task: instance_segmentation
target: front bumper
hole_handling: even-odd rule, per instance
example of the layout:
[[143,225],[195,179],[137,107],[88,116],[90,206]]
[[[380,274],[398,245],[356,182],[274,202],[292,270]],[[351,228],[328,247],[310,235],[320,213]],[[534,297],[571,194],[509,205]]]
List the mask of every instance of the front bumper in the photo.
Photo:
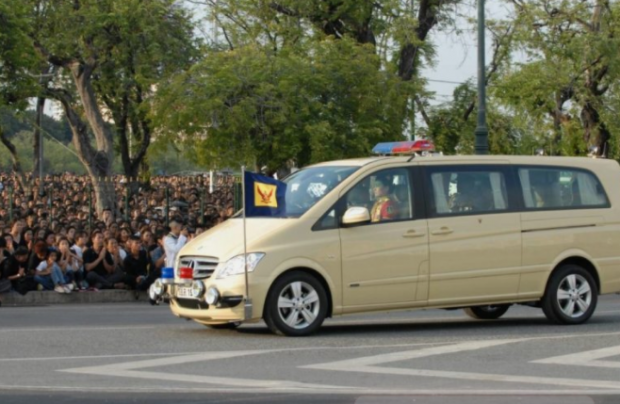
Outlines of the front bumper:
[[[162,293],[158,295],[150,291],[152,303],[157,304],[162,301],[169,301],[171,310],[174,315],[181,318],[191,319],[204,324],[219,324],[231,322],[254,322],[260,320],[262,307],[257,310],[252,306],[250,312],[246,312],[245,291],[245,285],[235,278],[216,281],[211,279],[191,281],[204,283],[204,292],[198,297],[181,297],[178,292],[180,287],[191,287],[193,283],[182,282],[178,280],[170,281],[164,285]],[[215,287],[219,293],[219,298],[215,304],[206,303],[206,291],[211,287]]]

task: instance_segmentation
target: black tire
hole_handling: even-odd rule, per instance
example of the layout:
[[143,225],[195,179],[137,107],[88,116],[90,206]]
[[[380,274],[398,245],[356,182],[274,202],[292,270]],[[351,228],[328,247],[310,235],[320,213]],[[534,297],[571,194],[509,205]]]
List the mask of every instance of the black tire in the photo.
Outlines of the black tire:
[[470,307],[463,310],[469,317],[480,320],[493,320],[498,319],[504,315],[508,310],[510,306],[509,304],[497,305],[478,306]]
[[[581,324],[590,319],[596,308],[598,300],[598,289],[595,281],[592,275],[585,269],[577,265],[568,264],[562,266],[553,272],[547,286],[542,302],[542,308],[545,315],[551,323],[566,325],[572,325]],[[571,289],[569,277],[573,276],[575,280],[575,286]],[[566,313],[570,313],[570,305],[571,301],[575,311],[572,316]],[[589,288],[589,292],[578,293]],[[584,309],[583,303],[587,303],[587,309]],[[586,282],[588,286],[584,286]]]
[[[328,298],[324,287],[313,275],[300,271],[294,271],[285,274],[275,281],[270,290],[266,300],[264,311],[264,320],[271,331],[276,334],[288,336],[307,336],[317,331],[322,324],[327,314]],[[295,304],[301,305],[289,308],[279,307],[279,302],[281,294]],[[301,285],[299,289],[300,301],[296,303],[292,285],[297,283]],[[293,326],[286,323],[283,316],[296,321],[297,325]],[[312,304],[304,305],[304,299],[312,300],[317,299]],[[310,323],[307,318],[308,313],[313,315],[313,319]],[[309,290],[313,288],[315,295]]]

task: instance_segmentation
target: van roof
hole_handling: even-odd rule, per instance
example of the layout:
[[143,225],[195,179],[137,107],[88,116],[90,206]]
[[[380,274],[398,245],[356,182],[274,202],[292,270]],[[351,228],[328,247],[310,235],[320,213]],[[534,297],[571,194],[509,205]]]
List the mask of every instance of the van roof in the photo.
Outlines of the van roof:
[[[612,159],[597,159],[586,157],[568,157],[546,156],[527,156],[505,155],[490,155],[486,156],[472,155],[466,155],[442,156],[437,155],[423,157],[417,156],[411,161],[418,163],[445,162],[456,163],[461,162],[466,163],[481,162],[479,163],[498,162],[509,162],[515,164],[540,165],[567,165],[579,167],[590,167],[593,165],[617,165],[618,163]],[[411,158],[411,156],[377,156],[379,157],[357,158],[324,162],[314,165],[315,167],[324,166],[364,166],[380,162],[386,162],[407,163]]]

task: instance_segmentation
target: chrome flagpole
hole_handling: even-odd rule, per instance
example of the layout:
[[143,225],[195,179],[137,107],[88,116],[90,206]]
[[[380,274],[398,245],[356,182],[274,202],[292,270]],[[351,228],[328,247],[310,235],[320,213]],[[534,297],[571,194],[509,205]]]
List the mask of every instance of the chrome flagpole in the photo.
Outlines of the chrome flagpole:
[[242,166],[242,203],[243,211],[242,215],[243,219],[243,233],[244,255],[244,265],[245,287],[244,319],[248,320],[252,318],[252,310],[253,308],[249,293],[248,269],[247,256],[247,245],[246,222],[246,194],[245,171],[245,166]]

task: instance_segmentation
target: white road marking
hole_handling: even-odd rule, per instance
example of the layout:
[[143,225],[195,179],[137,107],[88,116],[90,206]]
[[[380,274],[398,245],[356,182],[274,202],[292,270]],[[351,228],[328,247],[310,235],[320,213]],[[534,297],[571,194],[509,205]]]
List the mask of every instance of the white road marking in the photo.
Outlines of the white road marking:
[[87,367],[58,370],[62,372],[81,374],[99,375],[154,380],[170,381],[220,385],[247,388],[261,388],[267,390],[303,389],[322,390],[342,389],[342,386],[322,385],[280,380],[264,380],[195,375],[179,374],[160,372],[153,372],[138,370],[147,368],[207,361],[278,352],[280,350],[256,350],[254,351],[243,351],[213,352],[191,355],[177,356],[169,358],[163,358],[92,367]]
[[545,364],[555,364],[577,366],[599,367],[606,368],[620,368],[620,361],[603,361],[598,359],[620,355],[620,345],[617,346],[582,352],[578,353],[559,356],[533,361],[530,363]]
[[351,369],[357,369],[387,363],[421,358],[430,356],[468,351],[523,341],[523,339],[512,339],[508,340],[475,341],[429,348],[418,350],[390,353],[346,360],[312,365],[302,366],[299,368],[314,369],[330,369],[334,370]]
[[[380,391],[383,395],[389,392],[375,388],[327,385],[281,380],[265,380],[234,378],[203,375],[188,375],[149,371],[143,369],[148,368],[246,356],[296,351],[321,350],[330,350],[408,347],[419,346],[424,348],[418,349],[300,367],[300,368],[363,373],[431,377],[477,381],[486,381],[541,385],[569,386],[575,392],[583,394],[590,392],[600,393],[604,391],[617,394],[620,388],[618,381],[570,379],[564,378],[519,376],[463,372],[439,371],[384,367],[378,366],[386,363],[475,350],[530,341],[574,338],[619,336],[620,332],[569,334],[536,337],[527,337],[516,339],[471,341],[454,344],[443,342],[412,344],[336,347],[312,347],[269,350],[235,351],[176,355],[168,358],[160,358],[100,366],[93,366],[59,370],[61,372],[151,380],[159,380],[174,383],[206,384],[217,386],[201,388],[195,391],[244,392],[280,392],[342,394],[368,394]],[[467,394],[507,394],[511,393],[522,395],[528,392],[534,395],[545,394],[565,395],[567,390],[517,390],[479,390],[466,390]],[[444,394],[444,391],[426,390],[388,389],[390,394]],[[15,387],[0,385],[0,389]],[[456,394],[456,390],[451,390],[449,394]],[[195,388],[189,388],[182,391],[189,391]],[[171,391],[167,387],[163,391]]]
[[474,350],[507,344],[527,341],[531,339],[508,339],[510,340],[481,341],[467,342],[448,346],[428,348],[416,351],[407,351],[326,363],[303,366],[301,368],[309,369],[364,373],[373,374],[385,374],[407,376],[444,378],[477,381],[484,381],[565,386],[608,389],[620,389],[620,383],[616,381],[609,381],[544,377],[520,376],[467,372],[441,371],[382,367],[376,366],[381,364],[436,355]]

